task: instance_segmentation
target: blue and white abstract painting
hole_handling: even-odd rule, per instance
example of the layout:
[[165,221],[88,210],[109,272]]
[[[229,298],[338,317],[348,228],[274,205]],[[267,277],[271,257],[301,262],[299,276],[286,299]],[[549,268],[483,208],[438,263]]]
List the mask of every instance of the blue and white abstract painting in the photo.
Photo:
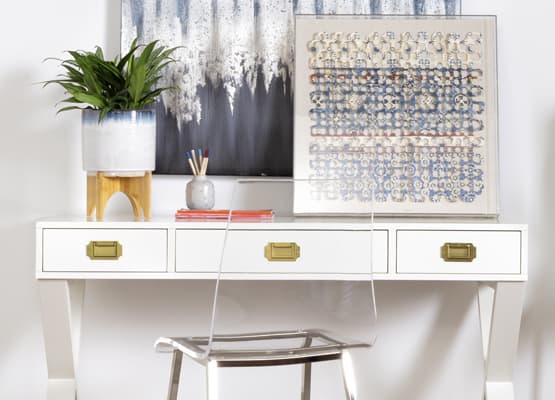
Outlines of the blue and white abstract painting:
[[158,107],[156,172],[163,174],[190,174],[184,151],[200,147],[211,149],[208,174],[255,176],[291,176],[293,169],[293,97],[292,88],[294,52],[294,14],[362,14],[455,15],[460,13],[460,0],[210,0],[122,0],[122,51],[126,50],[135,36],[143,44],[157,39],[166,46],[181,46],[176,53],[177,62],[168,67],[161,85],[175,86],[177,90],[165,92]]

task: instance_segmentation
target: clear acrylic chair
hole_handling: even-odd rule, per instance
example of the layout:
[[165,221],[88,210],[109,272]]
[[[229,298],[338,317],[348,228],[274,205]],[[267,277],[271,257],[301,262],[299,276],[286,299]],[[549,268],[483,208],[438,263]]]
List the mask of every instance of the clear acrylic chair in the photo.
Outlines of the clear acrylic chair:
[[[293,203],[312,202],[314,209],[324,210],[327,202],[337,202],[354,183],[335,180],[325,180],[263,179],[240,179],[235,182],[227,220],[223,226],[225,231],[216,278],[210,328],[205,336],[173,337],[160,337],[155,344],[156,351],[173,353],[170,374],[170,381],[167,400],[177,400],[183,355],[206,367],[207,391],[208,400],[218,399],[218,368],[229,367],[262,367],[301,364],[301,400],[309,400],[311,396],[312,364],[335,360],[340,363],[345,396],[349,400],[357,399],[355,376],[351,353],[356,349],[368,349],[374,344],[377,315],[373,284],[373,210],[371,198],[358,205],[357,213],[364,212],[353,219],[343,218],[349,228],[341,227],[355,234],[363,232],[367,241],[367,270],[358,278],[359,282],[328,282],[320,286],[313,281],[300,291],[308,297],[297,303],[294,311],[307,311],[304,316],[286,321],[290,318],[272,318],[272,323],[233,317],[228,323],[219,323],[227,310],[221,295],[231,281],[227,278],[243,268],[243,261],[248,270],[253,270],[252,260],[244,261],[233,252],[233,246],[243,239],[240,232],[260,229],[269,230],[281,239],[283,230],[291,229],[295,221],[312,222],[318,223],[323,218],[295,217],[293,211]],[[240,209],[273,210],[275,216],[270,220],[242,218],[232,213]],[[256,267],[264,268],[269,263],[261,248]],[[307,310],[307,304],[313,304],[314,310]],[[353,325],[359,328],[353,336]],[[342,266],[337,264],[337,270],[341,271]],[[334,217],[324,217],[325,222]]]

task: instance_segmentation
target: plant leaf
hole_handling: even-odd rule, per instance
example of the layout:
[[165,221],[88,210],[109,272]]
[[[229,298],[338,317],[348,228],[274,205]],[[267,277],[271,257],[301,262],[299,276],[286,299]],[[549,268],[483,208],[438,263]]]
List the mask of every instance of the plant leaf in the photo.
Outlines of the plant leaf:
[[55,104],[57,105],[61,103],[83,103],[75,98],[76,97],[70,96],[72,97],[69,97],[60,101],[57,103]]
[[170,48],[160,45],[158,41],[154,41],[143,46],[138,44],[138,40],[135,38],[126,54],[122,56],[117,56],[112,60],[105,60],[103,50],[97,46],[93,51],[71,50],[66,52],[69,56],[66,60],[54,59],[62,66],[63,73],[58,74],[58,79],[50,80],[43,82],[43,87],[53,84],[61,85],[69,95],[58,103],[70,103],[70,106],[62,108],[61,111],[81,108],[73,104],[81,104],[86,108],[100,109],[99,118],[100,122],[110,110],[127,110],[136,109],[155,102],[160,94],[170,87],[156,87],[159,83],[164,69],[169,63],[176,62],[170,56],[178,47]]
[[102,109],[99,115],[99,119],[98,121],[99,123],[102,122],[102,121],[107,114],[107,113],[111,111],[111,109],[107,107],[103,109]]
[[102,49],[98,46],[96,46],[95,50],[96,48],[95,54],[100,60],[104,60],[104,57]]
[[146,45],[141,54],[139,57],[139,63],[141,63],[145,65],[152,59],[151,55],[153,50],[158,42],[157,40],[156,40]]
[[83,108],[75,106],[70,106],[59,109],[56,113],[57,114],[67,111],[77,109],[82,110]]
[[85,103],[89,104],[98,108],[102,108],[104,107],[104,103],[102,99],[97,97],[96,96],[85,93],[75,93],[74,96],[75,98],[83,103]]
[[141,97],[144,87],[145,82],[146,72],[144,64],[140,64],[139,61],[135,67],[134,67],[132,75],[129,78],[129,92],[131,96],[132,102],[134,105],[138,103]]
[[136,37],[132,42],[130,46],[130,49],[127,54],[122,57],[120,61],[116,63],[119,70],[122,71],[130,58],[132,57],[135,52],[139,47],[137,44],[138,39]]
[[145,104],[144,102],[150,99],[154,102],[156,97],[157,97],[163,92],[169,89],[170,88],[159,88],[147,93],[140,99],[140,104],[141,102],[143,106]]

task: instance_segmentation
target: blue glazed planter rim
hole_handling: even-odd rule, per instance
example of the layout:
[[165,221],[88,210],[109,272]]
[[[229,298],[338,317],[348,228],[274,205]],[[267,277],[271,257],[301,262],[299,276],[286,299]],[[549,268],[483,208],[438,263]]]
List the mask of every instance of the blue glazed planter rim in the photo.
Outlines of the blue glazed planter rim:
[[[156,119],[156,111],[150,109],[148,110],[114,110],[107,113],[103,121],[127,121],[125,122],[134,121],[148,123],[154,123]],[[92,109],[82,109],[82,122],[85,124],[98,124],[99,115],[102,110]]]
[[[154,114],[156,110],[152,110],[148,109],[150,110],[117,110],[109,111],[106,116],[112,115],[131,114],[135,113],[136,114]],[[82,109],[83,113],[90,113],[98,115],[101,111],[102,110],[84,108],[86,109]]]

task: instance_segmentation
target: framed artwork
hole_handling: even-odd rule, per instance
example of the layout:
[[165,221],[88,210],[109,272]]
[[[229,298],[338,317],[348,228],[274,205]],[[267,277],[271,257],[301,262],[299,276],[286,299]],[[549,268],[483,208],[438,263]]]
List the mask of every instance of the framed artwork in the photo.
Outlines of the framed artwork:
[[[497,215],[497,126],[496,21],[494,16],[415,17],[399,16],[319,16],[297,15],[296,20],[295,102],[294,117],[294,178],[314,180],[312,190],[295,193],[295,211],[299,214],[352,214],[373,211],[379,214],[436,215]],[[318,179],[328,179],[328,184],[317,183]]]
[[157,106],[157,141],[156,174],[190,174],[185,151],[201,147],[210,149],[209,175],[270,176],[293,176],[293,92],[292,88],[294,49],[294,17],[295,13],[312,14],[430,14],[451,15],[460,13],[460,0],[420,0],[410,1],[384,0],[200,0],[122,0],[122,23],[121,42],[122,50],[126,51],[135,36],[142,43],[158,40],[167,47],[181,46],[174,54],[177,62],[167,67],[162,84],[176,87],[176,91],[163,93],[161,102]]

